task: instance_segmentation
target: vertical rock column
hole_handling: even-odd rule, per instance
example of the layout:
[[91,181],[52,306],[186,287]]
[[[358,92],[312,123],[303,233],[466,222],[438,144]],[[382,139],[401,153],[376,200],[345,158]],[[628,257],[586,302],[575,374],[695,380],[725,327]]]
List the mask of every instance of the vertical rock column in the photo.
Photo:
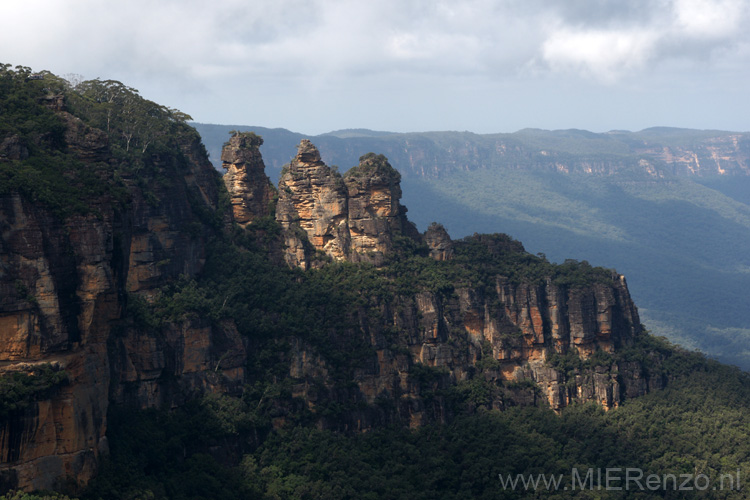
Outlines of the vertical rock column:
[[360,164],[347,172],[344,178],[348,192],[349,229],[351,236],[352,260],[371,262],[378,265],[384,260],[384,255],[392,251],[394,234],[401,234],[405,225],[409,224],[405,216],[406,210],[399,202],[402,194],[400,186],[401,175],[389,163],[385,156],[370,153],[360,158]]
[[[321,251],[336,260],[345,260],[349,259],[350,238],[347,220],[347,190],[341,175],[322,162],[317,148],[308,140],[303,140],[298,147],[298,154],[282,172],[279,184],[279,198],[275,217],[285,231],[287,249],[285,257],[289,265],[307,268],[311,265],[311,250]],[[305,234],[312,248],[305,248]]]
[[430,256],[437,261],[451,260],[454,255],[454,250],[453,243],[449,235],[442,224],[432,223],[428,228],[424,235],[425,242],[430,250]]
[[263,142],[262,138],[251,132],[249,133],[235,133],[224,146],[221,157],[223,168],[227,170],[224,176],[224,181],[230,196],[234,221],[244,226],[256,219],[270,214],[271,210],[270,206],[274,196],[274,189],[269,179],[265,173],[265,167],[259,149]]

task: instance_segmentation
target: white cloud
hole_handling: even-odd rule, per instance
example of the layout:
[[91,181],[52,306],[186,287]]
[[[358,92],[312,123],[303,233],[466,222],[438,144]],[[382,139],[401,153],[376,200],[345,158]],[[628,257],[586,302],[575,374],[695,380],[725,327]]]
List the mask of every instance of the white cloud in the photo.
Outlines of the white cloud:
[[739,28],[748,21],[747,10],[741,0],[675,0],[671,2],[653,2],[649,16],[598,19],[598,24],[589,22],[576,24],[560,19],[557,26],[551,30],[541,49],[542,59],[552,72],[576,73],[585,78],[593,78],[601,82],[612,84],[627,76],[640,76],[659,67],[669,66],[670,61],[678,60],[692,63],[691,71],[707,71],[722,58],[737,56],[739,49],[750,40],[750,35]]
[[[635,81],[644,88],[657,81],[677,85],[688,75],[693,82],[715,76],[719,68],[724,82],[744,81],[750,67],[748,0],[565,0],[382,0],[374,3],[361,0],[135,0],[108,3],[100,0],[0,0],[0,61],[59,72],[118,79],[143,91],[144,95],[191,113],[232,100],[229,109],[238,109],[240,99],[263,92],[265,100],[276,103],[294,102],[301,95],[316,98],[346,89],[353,105],[360,98],[360,110],[376,92],[386,101],[399,99],[395,115],[426,92],[460,110],[462,100],[481,110],[476,89],[483,89],[485,102],[529,88],[529,82],[537,82],[540,89],[570,81],[570,88],[583,84],[618,90]],[[260,99],[247,99],[246,108],[257,114],[261,107]],[[300,113],[300,108],[289,106],[289,114]],[[432,115],[423,109],[413,116]],[[428,100],[418,100],[426,108]]]
[[607,83],[611,83],[628,73],[641,69],[652,56],[657,37],[651,32],[638,30],[591,30],[577,32],[566,28],[552,33],[542,46],[542,55],[553,71],[573,71],[593,76]]
[[674,7],[676,22],[676,28],[688,37],[725,38],[730,38],[737,34],[740,27],[744,12],[743,2],[739,0],[676,0]]

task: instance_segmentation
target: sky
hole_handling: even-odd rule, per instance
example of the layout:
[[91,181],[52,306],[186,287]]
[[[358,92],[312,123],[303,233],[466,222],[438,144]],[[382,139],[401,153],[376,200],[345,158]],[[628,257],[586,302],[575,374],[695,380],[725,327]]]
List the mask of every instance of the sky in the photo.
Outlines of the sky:
[[284,128],[312,135],[345,128],[365,128],[398,132],[456,130],[482,133],[511,132],[527,127],[548,129],[639,130],[655,125],[750,132],[750,0],[360,0],[130,0],[119,3],[101,0],[0,0],[0,61],[75,78],[118,80],[139,90],[144,97],[187,113],[197,122]]

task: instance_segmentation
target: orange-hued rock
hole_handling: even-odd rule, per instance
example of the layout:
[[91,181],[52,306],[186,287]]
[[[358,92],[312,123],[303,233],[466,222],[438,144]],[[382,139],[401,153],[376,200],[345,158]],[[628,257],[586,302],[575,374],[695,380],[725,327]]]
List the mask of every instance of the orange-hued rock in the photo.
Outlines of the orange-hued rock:
[[[333,260],[382,264],[385,256],[393,249],[394,235],[401,234],[418,240],[422,238],[405,217],[406,209],[401,204],[400,174],[392,168],[384,156],[371,153],[362,157],[359,165],[349,170],[344,177],[323,163],[318,150],[308,139],[299,144],[297,156],[283,169],[279,184],[279,197],[276,209],[276,217],[286,232],[287,261],[290,265],[305,268],[310,267],[314,251],[321,251]],[[303,242],[306,237],[311,247],[306,249]]]
[[401,176],[388,162],[384,156],[370,153],[360,158],[360,164],[347,172],[344,177],[348,196],[348,221],[351,244],[351,261],[366,261],[379,264],[384,260],[384,256],[393,250],[393,236],[407,233],[409,223],[405,216],[406,208],[400,205],[401,191],[400,184]]
[[[137,314],[145,302],[163,300],[172,285],[198,276],[204,266],[209,239],[221,237],[222,221],[247,225],[271,212],[272,192],[258,151],[259,137],[234,134],[221,156],[228,173],[223,177],[232,200],[232,214],[219,212],[218,178],[196,137],[185,132],[171,151],[151,155],[149,168],[162,174],[150,185],[125,174],[119,186],[128,196],[119,198],[105,192],[87,201],[90,211],[63,218],[15,191],[0,196],[0,372],[34,373],[44,363],[66,371],[68,381],[40,395],[26,407],[11,411],[0,423],[0,479],[16,489],[52,488],[59,479],[71,477],[83,484],[95,474],[100,455],[107,452],[107,414],[111,403],[139,408],[179,406],[209,391],[239,395],[251,380],[245,369],[258,339],[243,338],[232,320],[214,321],[188,313],[156,319]],[[378,425],[418,426],[451,418],[451,395],[479,395],[471,404],[501,409],[510,405],[547,403],[556,410],[577,401],[594,401],[608,409],[663,384],[636,362],[617,361],[602,354],[630,344],[641,334],[640,321],[623,276],[613,273],[588,286],[559,285],[550,277],[527,280],[488,273],[478,284],[458,271],[457,282],[434,289],[417,279],[413,290],[394,282],[390,267],[382,269],[383,288],[376,294],[363,288],[355,303],[333,314],[323,306],[312,314],[335,317],[314,346],[302,335],[279,331],[279,359],[289,370],[277,376],[290,382],[291,395],[317,418],[317,426],[347,430],[365,430]],[[315,146],[303,140],[295,157],[281,176],[275,215],[283,231],[268,252],[273,262],[308,269],[331,260],[382,264],[404,236],[413,240],[416,251],[439,262],[426,261],[437,277],[454,256],[454,244],[442,226],[432,225],[423,237],[407,219],[401,202],[400,176],[381,155],[368,154],[343,177],[323,163]],[[103,134],[67,114],[58,99],[53,103],[65,126],[66,147],[90,168],[116,161]],[[0,140],[0,161],[21,160],[28,152],[16,137]],[[476,241],[496,253],[525,251],[518,242],[476,236]],[[567,353],[590,364],[564,369],[552,362]],[[295,420],[284,414],[282,400],[271,424],[280,428]],[[331,352],[357,355],[355,361],[340,358],[331,366]],[[319,410],[328,402],[340,403],[342,414]],[[99,175],[112,177],[114,169],[98,169]]]
[[96,471],[96,459],[100,451],[107,448],[105,439],[109,368],[106,344],[110,321],[119,316],[120,311],[108,258],[111,254],[111,230],[108,239],[106,224],[94,216],[73,216],[62,225],[47,212],[36,207],[16,194],[0,198],[0,219],[5,221],[2,243],[2,259],[5,271],[0,279],[3,292],[0,326],[1,346],[0,358],[6,361],[3,371],[33,372],[36,363],[54,362],[68,373],[69,382],[48,399],[37,401],[19,412],[11,413],[0,430],[2,462],[7,466],[12,465],[18,486],[29,488],[50,488],[59,476],[71,475],[85,482]]
[[[621,361],[580,370],[572,374],[554,367],[547,361],[551,356],[575,352],[583,358],[600,350],[610,351],[613,346],[622,347],[632,343],[641,333],[640,321],[622,277],[614,274],[611,281],[582,288],[559,286],[548,280],[540,285],[520,284],[498,275],[495,290],[466,287],[456,288],[453,295],[422,292],[415,295],[373,300],[371,306],[376,310],[362,326],[362,339],[370,343],[375,352],[372,362],[363,362],[354,375],[360,394],[348,396],[375,404],[384,398],[399,402],[390,416],[374,411],[359,411],[343,428],[364,429],[385,421],[397,421],[413,427],[449,417],[449,413],[436,393],[476,376],[479,362],[485,365],[483,376],[498,390],[487,402],[494,408],[503,408],[508,404],[536,404],[542,401],[557,410],[576,401],[594,401],[608,409],[618,406],[624,398],[643,394],[663,384],[659,377],[647,377],[640,365]],[[291,354],[291,374],[301,380],[325,380],[329,369],[313,347],[297,343]],[[321,385],[299,385],[295,395],[312,401],[310,408],[315,411],[315,401],[321,398]],[[436,370],[427,383],[414,378],[413,367],[417,363]],[[580,336],[582,325],[587,325],[587,335]],[[395,339],[386,332],[399,331]],[[314,400],[307,398],[314,387]],[[489,359],[496,365],[486,368]],[[335,425],[323,418],[324,425]]]
[[[218,209],[217,175],[206,156],[197,134],[182,136],[171,152],[152,155],[149,160],[168,182],[144,186],[124,173],[120,181],[113,179],[113,168],[99,168],[103,164],[119,162],[110,150],[106,133],[86,125],[65,110],[60,99],[50,102],[65,128],[63,135],[67,150],[110,185],[121,182],[120,188],[127,191],[127,202],[105,193],[86,200],[89,212],[62,217],[15,191],[0,197],[0,371],[33,373],[36,365],[50,363],[66,371],[69,381],[24,408],[10,412],[0,424],[0,467],[8,471],[7,486],[26,489],[48,489],[68,476],[83,484],[95,474],[99,455],[107,450],[106,431],[110,395],[157,393],[162,397],[120,398],[143,407],[184,400],[185,394],[221,386],[221,391],[244,377],[244,347],[232,325],[217,330],[191,320],[150,333],[153,342],[127,342],[135,336],[134,327],[122,323],[129,296],[153,297],[159,288],[181,276],[194,276],[203,268],[206,242],[213,229],[202,223],[195,212]],[[0,139],[0,161],[21,160],[29,153],[12,137]],[[154,346],[170,346],[170,356],[154,352]],[[172,378],[181,379],[180,392],[168,387]],[[159,369],[162,380],[153,378]]]
[[[320,250],[336,260],[345,260],[349,258],[350,248],[350,237],[347,216],[347,192],[341,175],[323,163],[318,150],[309,140],[303,140],[298,147],[297,155],[283,171],[279,183],[279,197],[276,209],[276,219],[287,233],[297,233],[298,240],[306,236],[313,250]],[[293,237],[288,237],[288,243],[295,242],[291,248],[292,256],[286,258],[289,263],[296,263],[299,267],[306,268],[311,265],[311,254],[305,254],[302,243],[296,243]],[[304,233],[299,233],[300,228]]]
[[223,178],[230,196],[233,216],[234,221],[241,225],[247,225],[259,217],[266,216],[271,213],[271,206],[274,196],[274,188],[265,172],[265,167],[259,149],[262,144],[262,138],[252,133],[234,133],[222,150],[221,159],[226,172]]

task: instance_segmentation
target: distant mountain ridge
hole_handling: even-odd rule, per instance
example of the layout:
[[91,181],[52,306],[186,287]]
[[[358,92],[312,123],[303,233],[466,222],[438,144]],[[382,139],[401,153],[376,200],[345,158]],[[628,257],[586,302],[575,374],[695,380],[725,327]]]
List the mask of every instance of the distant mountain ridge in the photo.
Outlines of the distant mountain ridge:
[[253,131],[267,139],[262,153],[270,170],[279,169],[289,161],[294,145],[304,138],[314,139],[326,161],[346,168],[356,164],[363,151],[382,151],[394,164],[398,164],[405,177],[414,176],[435,178],[457,170],[474,170],[482,168],[531,168],[552,172],[618,175],[659,178],[673,176],[750,175],[750,133],[661,127],[649,128],[638,132],[616,131],[597,133],[577,129],[559,130],[524,129],[513,133],[479,134],[468,132],[450,132],[393,133],[360,129],[345,129],[314,136],[305,135],[284,129],[272,129],[255,126],[193,124],[202,136],[217,169],[221,146],[230,130]]

